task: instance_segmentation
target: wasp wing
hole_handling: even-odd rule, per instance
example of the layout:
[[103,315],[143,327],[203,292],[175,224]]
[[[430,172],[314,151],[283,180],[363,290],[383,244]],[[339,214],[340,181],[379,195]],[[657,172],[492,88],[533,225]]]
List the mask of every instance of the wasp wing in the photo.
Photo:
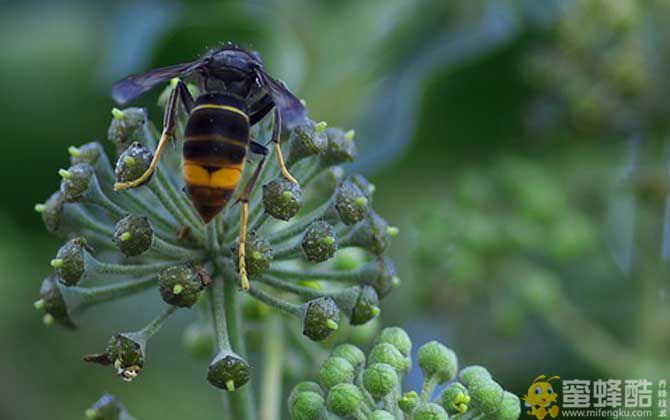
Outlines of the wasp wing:
[[203,63],[199,60],[189,63],[179,64],[153,69],[143,73],[131,75],[115,83],[112,88],[112,97],[118,104],[122,105],[132,100],[156,86],[158,84],[173,78],[185,75],[196,69]]
[[258,72],[260,80],[264,88],[266,89],[280,113],[283,124],[289,128],[299,125],[307,121],[307,113],[303,105],[299,99],[289,91],[284,82],[274,79],[261,70]]

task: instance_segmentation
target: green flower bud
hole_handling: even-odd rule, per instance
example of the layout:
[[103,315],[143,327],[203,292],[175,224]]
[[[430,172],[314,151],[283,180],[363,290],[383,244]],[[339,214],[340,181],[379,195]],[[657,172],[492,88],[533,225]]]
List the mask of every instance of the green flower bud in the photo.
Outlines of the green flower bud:
[[71,328],[75,328],[75,325],[70,317],[68,308],[64,299],[57,281],[55,277],[49,276],[43,280],[40,290],[40,299],[35,304],[36,308],[42,309],[54,320],[66,327]]
[[360,292],[350,318],[350,323],[353,325],[361,325],[366,323],[377,316],[380,312],[379,305],[379,299],[376,290],[369,286],[364,286],[360,288]]
[[71,165],[76,165],[82,163],[84,163],[94,167],[98,161],[100,157],[104,152],[101,145],[96,142],[91,142],[78,147],[71,146],[68,150],[70,154],[70,159]]
[[454,382],[447,387],[440,395],[439,399],[443,407],[449,415],[461,414],[467,411],[470,400],[469,392],[465,386],[458,382]]
[[485,379],[481,380],[478,380],[467,386],[470,394],[472,407],[479,409],[482,412],[490,415],[495,413],[501,405],[504,394],[502,387],[492,379]]
[[[247,273],[250,277],[258,277],[265,273],[270,267],[273,257],[273,251],[270,242],[266,239],[258,234],[254,231],[250,231],[247,235],[246,242],[246,250],[245,257]],[[236,267],[238,263],[238,249],[239,245],[237,242],[232,249],[233,257]]]
[[171,305],[182,307],[190,307],[196,303],[200,293],[208,281],[208,278],[199,270],[190,264],[181,264],[165,268],[159,275],[159,290],[162,297],[165,302]]
[[287,166],[291,166],[302,159],[322,153],[327,146],[328,141],[326,135],[315,122],[310,120],[307,124],[302,125],[292,130],[290,137],[290,142],[291,146],[286,161]]
[[367,217],[356,225],[352,234],[342,245],[355,246],[365,249],[376,255],[382,255],[390,243],[389,226],[387,221],[370,209]]
[[453,351],[440,343],[436,341],[432,341],[425,344],[418,349],[417,356],[418,363],[426,378],[436,378],[441,384],[450,380],[456,375],[458,369],[458,363],[456,355]]
[[367,260],[367,254],[365,251],[358,248],[346,248],[339,251],[332,261],[332,268],[336,270],[353,270],[358,268],[365,264]]
[[346,359],[339,357],[329,357],[323,364],[319,372],[319,382],[325,390],[329,390],[334,386],[341,383],[353,383],[355,374],[355,370],[351,363],[349,363]]
[[350,178],[340,185],[336,193],[335,206],[342,222],[347,225],[353,225],[362,220],[368,213],[370,209],[368,198]]
[[315,392],[305,391],[296,394],[293,398],[289,400],[289,412],[292,420],[319,420],[324,419],[325,403],[323,396]]
[[327,399],[327,406],[332,413],[338,416],[346,417],[355,415],[364,397],[362,391],[356,386],[352,384],[338,384],[329,391]]
[[332,226],[323,220],[318,220],[309,225],[304,234],[302,242],[302,250],[307,260],[314,262],[322,262],[331,258],[336,252],[338,247],[335,232]]
[[506,391],[503,394],[503,398],[498,410],[495,414],[495,420],[514,420],[519,418],[521,413],[521,406],[519,398],[515,395]]
[[136,256],[141,254],[146,251],[151,247],[153,239],[153,231],[147,217],[132,215],[128,215],[117,222],[114,230],[113,241],[122,253],[127,256]]
[[218,388],[227,390],[231,392],[246,384],[249,380],[250,375],[249,366],[246,361],[236,354],[229,351],[221,351],[209,365],[207,379],[212,385]]
[[198,321],[196,321],[187,326],[182,335],[182,341],[183,345],[192,356],[197,359],[211,359],[214,355],[214,351],[216,343],[215,340],[211,325]]
[[371,365],[379,363],[387,364],[393,367],[398,373],[403,374],[408,371],[410,362],[408,358],[404,357],[396,347],[391,344],[381,342],[383,343],[376,344],[371,350],[368,355],[368,365]]
[[382,330],[377,337],[374,344],[386,343],[390,344],[398,350],[403,356],[408,357],[410,356],[412,345],[410,338],[404,329],[397,327],[389,327]]
[[404,393],[398,401],[398,406],[406,415],[410,415],[414,410],[417,406],[419,404],[420,400],[419,396],[416,391],[411,391]]
[[117,398],[109,394],[104,394],[93,406],[86,411],[86,417],[91,420],[128,420],[131,418],[128,414],[125,408]]
[[55,258],[51,260],[51,264],[55,269],[62,284],[69,286],[76,285],[81,279],[85,271],[85,259],[84,250],[90,250],[85,238],[81,237],[77,237],[70,240],[59,249]]
[[413,413],[413,420],[447,420],[450,418],[442,407],[434,403],[423,403],[416,407]]
[[386,257],[381,257],[371,262],[371,275],[365,279],[365,283],[373,287],[377,292],[379,298],[382,298],[388,295],[392,290],[392,289],[398,285],[400,281],[396,274],[394,266],[390,258]]
[[483,381],[490,380],[491,376],[487,369],[482,366],[474,365],[473,366],[469,366],[462,369],[459,374],[459,379],[467,388],[478,382]]
[[302,196],[302,192],[299,186],[282,177],[273,180],[263,185],[263,191],[262,195],[264,208],[265,212],[277,219],[287,221],[293,217],[300,209],[303,203]]
[[60,170],[59,173],[62,178],[60,186],[60,190],[66,202],[74,202],[80,200],[84,195],[88,189],[91,182],[94,177],[94,173],[93,169],[89,164],[81,163],[70,167],[68,170]]
[[44,204],[39,207],[39,211],[46,228],[51,233],[56,233],[61,226],[63,218],[63,208],[65,201],[65,199],[63,195],[59,190],[51,195],[49,199]]
[[321,297],[305,303],[305,314],[303,320],[303,334],[312,340],[316,341],[320,341],[326,338],[334,331],[338,329],[339,315],[339,309],[333,300],[329,297]]
[[366,390],[376,399],[380,399],[384,397],[395,390],[399,380],[396,371],[392,366],[382,363],[377,363],[366,368],[363,372],[363,384]]
[[368,418],[368,420],[395,420],[395,418],[392,414],[385,410],[375,410]]
[[[153,157],[153,153],[136,141],[121,153],[117,161],[115,169],[116,181],[119,182],[126,182],[133,181],[140,178],[149,167]],[[150,176],[142,185],[146,184],[151,178]]]
[[84,361],[95,363],[102,365],[113,365],[120,377],[126,381],[132,381],[139,373],[144,366],[145,358],[145,349],[146,341],[135,333],[120,333],[112,336],[109,341],[104,353],[100,354],[92,354],[84,356]]
[[329,128],[324,131],[327,137],[327,146],[322,157],[323,165],[330,166],[339,165],[352,162],[355,158],[356,154],[356,150],[355,143],[352,136],[348,136],[344,131],[338,128]]
[[298,394],[305,392],[312,392],[316,393],[321,396],[324,396],[324,391],[318,383],[310,381],[303,381],[295,385],[290,394],[288,400],[290,405],[292,405],[292,402]]
[[330,357],[342,358],[346,360],[356,369],[362,366],[365,362],[365,355],[361,349],[351,344],[345,343],[335,347],[331,353]]
[[147,120],[146,111],[141,108],[127,108],[121,111],[114,109],[114,116],[108,130],[108,139],[115,144],[118,153],[127,148],[132,143],[144,140],[143,127]]

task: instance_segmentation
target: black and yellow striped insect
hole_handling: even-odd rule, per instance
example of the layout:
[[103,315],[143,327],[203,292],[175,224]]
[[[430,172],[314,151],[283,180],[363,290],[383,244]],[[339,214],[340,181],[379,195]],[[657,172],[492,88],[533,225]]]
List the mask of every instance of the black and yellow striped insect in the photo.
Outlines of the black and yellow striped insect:
[[262,156],[239,198],[242,206],[239,239],[239,270],[241,285],[245,291],[249,287],[245,264],[245,246],[249,196],[259,175],[268,152],[266,147],[250,139],[250,128],[274,109],[272,140],[283,176],[292,182],[297,183],[285,167],[279,141],[282,124],[288,128],[306,121],[306,112],[302,104],[286,87],[283,82],[274,79],[265,72],[259,55],[255,52],[228,44],[210,51],[193,62],[158,68],[122,79],[113,86],[113,98],[120,104],[126,103],[165,81],[184,76],[192,77],[202,93],[194,100],[184,82],[178,80],[171,91],[165,110],[162,134],[151,164],[145,173],[134,181],[114,184],[116,190],[139,186],[149,178],[157,166],[168,140],[174,136],[178,103],[182,104],[189,116],[184,132],[183,165],[184,190],[206,225],[222,210],[237,189],[248,151]]

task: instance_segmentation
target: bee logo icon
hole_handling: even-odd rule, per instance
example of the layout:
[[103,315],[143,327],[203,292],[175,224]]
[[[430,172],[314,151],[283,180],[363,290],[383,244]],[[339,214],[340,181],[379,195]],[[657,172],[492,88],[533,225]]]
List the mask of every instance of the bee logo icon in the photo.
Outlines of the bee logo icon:
[[557,403],[558,394],[554,391],[550,382],[555,379],[560,379],[560,376],[553,376],[545,380],[546,375],[539,375],[533,382],[528,389],[527,393],[522,398],[526,407],[530,409],[526,413],[540,420],[544,419],[548,414],[553,418],[557,417],[559,410]]

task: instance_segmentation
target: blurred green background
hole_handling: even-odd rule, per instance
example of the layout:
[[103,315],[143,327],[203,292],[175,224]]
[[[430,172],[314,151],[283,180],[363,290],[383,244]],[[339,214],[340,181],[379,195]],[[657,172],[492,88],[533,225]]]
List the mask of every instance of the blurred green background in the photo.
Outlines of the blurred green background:
[[[112,105],[108,92],[113,81],[132,72],[193,59],[206,48],[228,40],[259,50],[270,72],[282,79],[307,102],[311,118],[358,131],[359,159],[356,167],[377,185],[375,209],[401,230],[390,249],[403,283],[382,305],[383,324],[405,326],[417,344],[439,337],[469,364],[485,364],[505,387],[521,396],[540,373],[571,378],[667,378],[670,374],[670,143],[668,135],[669,7],[664,2],[552,1],[316,0],[196,1],[142,0],[109,2],[75,1],[2,2],[0,11],[0,124],[5,130],[0,169],[3,181],[0,220],[5,227],[0,240],[0,419],[82,419],[84,410],[106,390],[118,396],[138,419],[221,418],[220,395],[204,381],[204,362],[192,360],[181,348],[180,333],[190,316],[183,314],[156,338],[150,352],[150,367],[137,382],[124,384],[105,370],[81,363],[81,355],[99,349],[112,332],[141,326],[153,308],[130,300],[93,310],[77,332],[44,327],[32,304],[60,241],[48,235],[32,208],[58,188],[57,169],[67,164],[67,146],[105,138]],[[155,93],[139,101],[159,121]]]

